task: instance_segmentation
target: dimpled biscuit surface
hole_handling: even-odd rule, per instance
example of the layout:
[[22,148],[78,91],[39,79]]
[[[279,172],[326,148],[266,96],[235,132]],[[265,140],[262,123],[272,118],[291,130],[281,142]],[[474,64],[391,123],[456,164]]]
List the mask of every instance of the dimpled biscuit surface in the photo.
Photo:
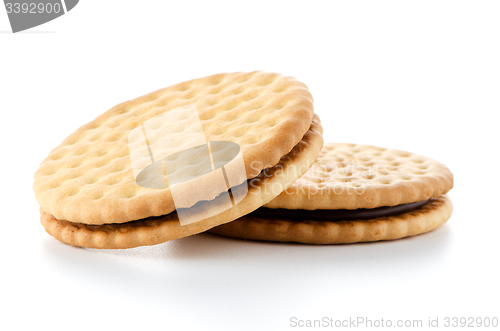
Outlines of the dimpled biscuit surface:
[[241,148],[248,178],[254,178],[263,169],[272,167],[300,141],[310,126],[313,116],[313,99],[306,86],[294,78],[272,73],[252,72],[242,73],[219,74],[177,84],[120,104],[78,129],[53,150],[41,164],[35,175],[34,189],[37,200],[43,210],[58,219],[87,224],[121,223],[171,213],[175,208],[170,189],[145,188],[136,184],[129,154],[128,138],[131,131],[147,120],[173,109],[195,104],[197,109],[206,141],[235,141]]
[[453,186],[453,176],[447,167],[432,159],[404,151],[373,146],[342,143],[325,143],[319,157],[307,172],[279,196],[264,206],[270,208],[303,209],[309,210],[322,209],[346,209],[373,208],[385,206],[390,206],[421,201],[440,196],[447,193]]

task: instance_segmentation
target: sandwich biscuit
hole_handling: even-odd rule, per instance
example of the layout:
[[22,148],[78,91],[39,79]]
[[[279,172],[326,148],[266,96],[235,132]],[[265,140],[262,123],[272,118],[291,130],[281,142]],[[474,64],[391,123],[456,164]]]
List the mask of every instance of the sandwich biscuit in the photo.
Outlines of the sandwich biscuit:
[[284,192],[267,204],[246,216],[232,222],[213,228],[210,232],[229,237],[246,239],[317,244],[339,244],[397,239],[427,232],[439,227],[448,220],[452,212],[452,204],[446,194],[453,186],[453,176],[447,167],[432,159],[403,151],[372,146],[340,143],[329,143],[324,145],[319,157],[307,172]]
[[[61,241],[77,246],[101,248],[128,248],[143,245],[150,245],[200,232],[248,213],[271,200],[303,174],[316,158],[323,144],[319,119],[313,112],[312,97],[305,85],[294,78],[271,73],[253,72],[214,75],[181,83],[118,105],[77,130],[56,147],[42,163],[35,175],[34,192],[40,205],[41,221],[47,231]],[[237,144],[242,157],[242,163],[246,180],[240,184],[253,184],[255,188],[249,185],[247,195],[230,209],[214,215],[208,211],[215,206],[222,195],[220,190],[212,191],[213,205],[206,207],[202,205],[196,212],[207,212],[209,216],[198,222],[184,226],[179,225],[172,191],[174,187],[166,178],[162,188],[151,186],[147,178],[140,183],[141,169],[135,169],[134,156],[150,160],[135,149],[134,132],[144,133],[152,163],[158,146],[162,149],[161,132],[168,132],[178,137],[174,151],[180,151],[195,145],[197,141],[190,132],[192,125],[184,126],[177,124],[184,121],[183,110],[194,105],[203,135],[209,149],[213,142],[231,142]],[[193,179],[183,186],[183,197],[191,197],[193,187],[202,192],[212,190],[212,181]],[[152,125],[150,131],[144,123],[174,112],[178,121],[163,121],[162,131]],[[192,167],[192,157],[187,164],[175,164],[174,172]],[[273,185],[274,191],[262,193],[265,185]],[[164,227],[164,218],[178,225]],[[199,202],[190,202],[180,207],[190,208]],[[157,224],[162,224],[162,234],[158,235]],[[126,238],[112,233],[129,233]],[[262,179],[266,172],[274,175]],[[224,173],[226,183],[231,174]],[[155,230],[149,233],[152,223]],[[212,159],[212,169],[217,161]],[[281,169],[279,177],[274,174]]]

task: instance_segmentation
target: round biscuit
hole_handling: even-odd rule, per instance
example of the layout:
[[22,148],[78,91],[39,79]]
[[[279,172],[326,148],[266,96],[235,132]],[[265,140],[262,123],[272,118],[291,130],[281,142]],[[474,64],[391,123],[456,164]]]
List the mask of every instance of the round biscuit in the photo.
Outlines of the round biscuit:
[[309,130],[298,144],[287,154],[281,157],[277,165],[263,171],[256,177],[248,181],[248,192],[244,199],[233,207],[219,214],[195,223],[181,226],[176,213],[124,223],[116,224],[92,225],[71,222],[64,220],[59,220],[52,215],[40,208],[41,222],[47,232],[60,241],[75,246],[93,248],[104,248],[108,249],[129,248],[147,245],[153,245],[199,233],[221,224],[229,222],[249,213],[268,202],[289,186],[294,181],[305,173],[317,157],[323,145],[322,130],[318,117],[315,115]]
[[453,175],[446,166],[432,159],[404,151],[373,146],[342,143],[325,143],[323,148],[318,158],[307,172],[287,189],[269,203],[264,206],[270,208],[299,209],[313,210],[318,209],[344,209],[375,208],[385,206],[392,206],[421,201],[440,196],[447,193],[453,186]]
[[128,137],[130,132],[147,120],[167,111],[192,104],[196,105],[206,141],[233,141],[241,147],[248,179],[257,176],[261,170],[272,167],[300,141],[310,126],[313,115],[313,99],[305,84],[293,78],[271,73],[253,72],[240,73],[218,74],[177,84],[117,105],[87,124],[79,128],[50,153],[37,170],[33,187],[37,201],[44,211],[59,219],[88,224],[122,223],[154,216],[166,215],[175,209],[170,189],[145,188],[136,184],[129,154]]

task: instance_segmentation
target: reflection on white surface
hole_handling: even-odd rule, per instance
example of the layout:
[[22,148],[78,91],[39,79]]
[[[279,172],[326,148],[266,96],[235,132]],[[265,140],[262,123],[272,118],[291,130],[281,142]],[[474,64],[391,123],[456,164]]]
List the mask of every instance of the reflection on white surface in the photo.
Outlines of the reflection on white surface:
[[[138,302],[149,310],[152,315],[167,316],[178,321],[191,321],[195,325],[236,325],[249,316],[259,315],[259,319],[250,321],[239,329],[249,330],[256,325],[269,325],[269,329],[280,330],[288,326],[288,318],[294,314],[316,316],[314,310],[336,314],[339,310],[333,302],[341,302],[344,307],[350,307],[354,311],[359,300],[378,301],[395,300],[401,289],[423,278],[438,275],[444,268],[443,262],[450,254],[451,229],[446,226],[427,234],[395,241],[349,245],[308,245],[237,240],[209,234],[201,234],[149,247],[142,247],[125,250],[100,250],[75,248],[58,242],[52,238],[47,238],[42,248],[48,262],[61,278],[70,279],[79,287],[89,286],[127,302]],[[360,297],[351,294],[382,295],[381,288],[385,298]],[[379,305],[371,307],[373,315],[380,312],[383,307]],[[194,313],[198,322],[191,320]]]

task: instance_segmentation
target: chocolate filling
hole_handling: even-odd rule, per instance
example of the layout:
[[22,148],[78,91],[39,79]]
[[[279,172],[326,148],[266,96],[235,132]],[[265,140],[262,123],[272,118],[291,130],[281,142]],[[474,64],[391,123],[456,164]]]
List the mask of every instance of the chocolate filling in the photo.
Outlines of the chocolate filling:
[[422,201],[389,207],[382,207],[371,209],[360,209],[348,210],[344,209],[332,210],[310,210],[298,209],[294,210],[288,209],[274,209],[262,207],[249,214],[250,216],[265,218],[283,218],[296,221],[307,220],[335,221],[350,220],[364,220],[390,216],[395,216],[418,209],[425,205],[430,200],[426,200]]

